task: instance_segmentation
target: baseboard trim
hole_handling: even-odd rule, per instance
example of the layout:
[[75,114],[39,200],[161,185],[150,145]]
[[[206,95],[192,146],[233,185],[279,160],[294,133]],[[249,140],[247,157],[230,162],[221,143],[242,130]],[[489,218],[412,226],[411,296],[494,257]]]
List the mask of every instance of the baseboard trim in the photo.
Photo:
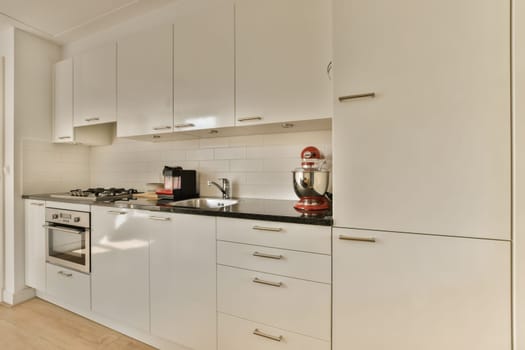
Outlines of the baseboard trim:
[[27,287],[23,289],[18,291],[17,291],[13,293],[13,292],[7,290],[3,290],[2,296],[3,302],[4,303],[12,306],[26,301],[35,297],[36,293],[35,289]]

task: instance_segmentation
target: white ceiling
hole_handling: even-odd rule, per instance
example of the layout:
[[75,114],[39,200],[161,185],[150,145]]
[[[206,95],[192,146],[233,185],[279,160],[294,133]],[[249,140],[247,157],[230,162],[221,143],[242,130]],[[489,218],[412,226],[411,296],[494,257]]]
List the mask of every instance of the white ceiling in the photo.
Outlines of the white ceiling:
[[83,36],[106,28],[129,19],[159,8],[171,3],[176,0],[0,0],[0,23],[9,22],[15,26],[60,43],[64,43],[76,40]]

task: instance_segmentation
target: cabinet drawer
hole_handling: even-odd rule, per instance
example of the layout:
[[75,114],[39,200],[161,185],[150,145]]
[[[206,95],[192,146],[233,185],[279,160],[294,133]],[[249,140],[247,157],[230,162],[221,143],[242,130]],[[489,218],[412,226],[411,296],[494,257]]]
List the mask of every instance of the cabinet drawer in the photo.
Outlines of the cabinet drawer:
[[54,265],[47,263],[47,294],[53,296],[60,305],[76,307],[85,310],[90,310],[91,306],[90,293],[91,289],[90,282],[90,276],[76,271]]
[[325,255],[313,253],[309,253],[271,248],[251,245],[219,241],[217,244],[217,262],[221,264],[269,273],[315,281],[325,283],[331,283],[331,259],[329,255]]
[[222,312],[276,327],[325,340],[330,340],[331,289],[330,285],[240,269],[218,265],[218,310]]
[[265,221],[221,218],[217,218],[217,236],[219,240],[266,246],[326,254],[331,254],[331,245],[330,241],[331,233],[331,228],[326,226],[307,225]]
[[[231,316],[219,313],[218,318],[218,350],[244,350],[248,349],[253,350],[330,350],[330,342],[316,339],[294,333],[287,332],[282,330]],[[263,335],[275,337],[275,339],[268,338]]]

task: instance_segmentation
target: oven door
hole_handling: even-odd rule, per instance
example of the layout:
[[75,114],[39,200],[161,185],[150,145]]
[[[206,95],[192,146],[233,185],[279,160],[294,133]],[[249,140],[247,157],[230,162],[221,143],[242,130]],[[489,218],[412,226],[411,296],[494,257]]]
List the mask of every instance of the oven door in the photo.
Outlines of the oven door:
[[54,225],[49,223],[44,226],[46,229],[46,261],[50,263],[86,273],[90,273],[90,230],[86,228],[58,225]]

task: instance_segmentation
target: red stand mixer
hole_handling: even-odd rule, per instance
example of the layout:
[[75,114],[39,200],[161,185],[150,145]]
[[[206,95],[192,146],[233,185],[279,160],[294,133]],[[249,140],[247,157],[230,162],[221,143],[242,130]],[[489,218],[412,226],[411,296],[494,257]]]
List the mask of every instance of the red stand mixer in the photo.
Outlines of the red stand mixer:
[[322,168],[325,164],[325,160],[322,156],[320,151],[316,147],[308,146],[301,153],[302,162],[300,168],[293,170],[293,180],[294,190],[296,194],[300,199],[293,207],[301,211],[320,211],[330,209],[330,202],[325,196],[329,186],[329,171]]

